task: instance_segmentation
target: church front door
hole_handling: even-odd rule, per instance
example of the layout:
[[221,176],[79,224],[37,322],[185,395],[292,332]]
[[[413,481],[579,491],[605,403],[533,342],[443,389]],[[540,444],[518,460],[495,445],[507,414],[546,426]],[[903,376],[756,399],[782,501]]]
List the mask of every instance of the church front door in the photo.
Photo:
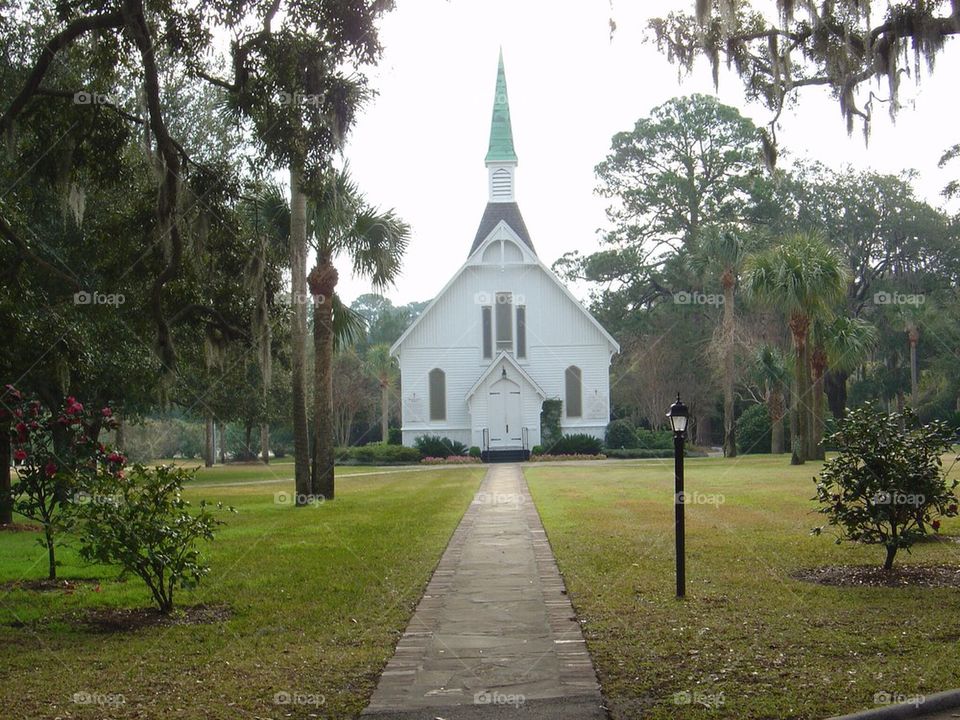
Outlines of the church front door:
[[489,393],[489,419],[490,445],[491,449],[502,448],[519,448],[523,445],[522,434],[521,399],[520,388],[518,384],[506,378],[503,378],[491,385]]

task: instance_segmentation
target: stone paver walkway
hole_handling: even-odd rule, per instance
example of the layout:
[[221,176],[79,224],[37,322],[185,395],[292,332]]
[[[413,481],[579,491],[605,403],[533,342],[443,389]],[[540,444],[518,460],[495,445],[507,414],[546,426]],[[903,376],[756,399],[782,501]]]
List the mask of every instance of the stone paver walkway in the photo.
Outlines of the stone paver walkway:
[[363,718],[441,718],[449,720],[464,718],[606,718],[595,672],[537,512],[518,465],[493,465],[455,532],[391,660],[386,667]]

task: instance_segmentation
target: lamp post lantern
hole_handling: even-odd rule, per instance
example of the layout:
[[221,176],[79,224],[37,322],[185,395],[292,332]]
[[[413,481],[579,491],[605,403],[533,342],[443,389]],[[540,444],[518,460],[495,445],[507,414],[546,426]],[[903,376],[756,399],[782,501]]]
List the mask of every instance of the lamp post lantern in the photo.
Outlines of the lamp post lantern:
[[682,599],[685,595],[685,562],[684,493],[683,459],[684,455],[684,446],[688,417],[688,408],[682,401],[678,392],[676,402],[671,405],[667,414],[674,436],[675,476],[675,526],[676,548],[676,596]]

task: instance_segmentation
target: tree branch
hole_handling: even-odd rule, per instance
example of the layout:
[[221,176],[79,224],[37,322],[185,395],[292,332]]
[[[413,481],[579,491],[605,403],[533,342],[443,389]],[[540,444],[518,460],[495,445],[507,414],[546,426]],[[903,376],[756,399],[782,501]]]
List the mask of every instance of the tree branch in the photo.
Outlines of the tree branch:
[[23,87],[0,118],[0,134],[6,132],[22,111],[39,86],[57,53],[81,36],[93,30],[101,29],[120,28],[123,24],[123,15],[120,11],[101,15],[81,18],[72,22],[62,31],[49,40],[41,52]]

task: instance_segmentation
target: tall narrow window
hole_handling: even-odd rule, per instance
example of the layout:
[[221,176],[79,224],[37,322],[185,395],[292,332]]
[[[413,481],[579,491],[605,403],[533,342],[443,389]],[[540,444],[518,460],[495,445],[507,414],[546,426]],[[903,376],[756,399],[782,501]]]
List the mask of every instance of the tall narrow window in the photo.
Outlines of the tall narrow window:
[[526,358],[526,307],[521,305],[516,308],[517,344],[516,353],[518,358]]
[[512,293],[496,293],[496,348],[498,352],[503,351],[513,351],[513,318]]
[[492,358],[492,310],[488,305],[482,308],[482,351],[484,360]]
[[566,417],[582,417],[582,376],[581,369],[575,366],[571,366],[566,369],[565,374]]
[[445,373],[440,369],[434,369],[429,372],[429,395],[430,417],[430,421],[442,421],[446,419],[445,377]]

